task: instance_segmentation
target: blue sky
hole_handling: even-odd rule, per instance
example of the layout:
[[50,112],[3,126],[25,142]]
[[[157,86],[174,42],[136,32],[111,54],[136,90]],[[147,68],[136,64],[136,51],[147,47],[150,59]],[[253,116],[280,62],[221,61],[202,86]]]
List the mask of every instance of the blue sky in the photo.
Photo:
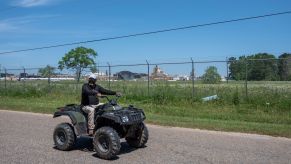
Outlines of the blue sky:
[[[0,52],[38,47],[50,45],[102,38],[157,30],[161,29],[199,24],[279,12],[291,10],[291,1],[283,0],[243,0],[239,1],[229,0],[148,0],[88,0],[84,1],[78,0],[0,0]],[[227,57],[245,55],[263,52],[268,52],[277,56],[285,52],[291,52],[291,14],[266,18],[191,29],[132,38],[93,43],[80,45],[91,48],[97,51],[98,55],[97,62],[104,66],[107,62],[117,64],[144,63],[146,59],[152,62],[163,62],[186,61],[191,57],[195,60],[223,60]],[[0,55],[0,63],[2,67],[11,68],[34,67],[42,67],[48,64],[55,66],[64,54],[79,45],[71,46],[43,50]],[[164,70],[172,74],[186,74],[190,72],[188,66],[163,66]],[[119,68],[140,72],[145,72],[146,68]],[[217,66],[222,74],[226,73],[223,64],[210,64]],[[201,73],[208,65],[197,66],[196,70]]]

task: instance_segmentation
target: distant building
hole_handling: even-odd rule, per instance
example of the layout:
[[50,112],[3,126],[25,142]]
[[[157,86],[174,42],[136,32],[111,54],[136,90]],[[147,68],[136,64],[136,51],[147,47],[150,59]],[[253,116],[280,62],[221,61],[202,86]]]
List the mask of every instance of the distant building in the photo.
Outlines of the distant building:
[[[12,74],[6,73],[6,77],[14,77],[14,74]],[[1,77],[5,78],[3,77],[5,77],[5,73],[1,73],[0,76]]]
[[114,77],[118,78],[116,79],[119,80],[129,80],[146,79],[146,78],[148,75],[144,73],[135,73],[128,71],[121,71],[119,72],[115,74],[114,73]]
[[75,78],[75,75],[65,74],[56,74],[50,77],[61,78]]
[[20,73],[19,78],[40,78],[41,76],[33,74],[29,75],[28,73]]
[[100,76],[107,76],[106,73],[102,72],[97,72],[93,74],[97,76],[97,77]]
[[172,80],[173,78],[171,77],[162,70],[156,65],[153,70],[153,71],[151,75],[151,79],[156,80]]
[[28,77],[28,73],[20,73],[19,78],[24,78]]
[[109,78],[108,74],[103,72],[97,72],[95,73],[89,73],[84,76],[82,76],[86,79],[90,76],[88,75],[94,74],[97,78],[97,80],[102,80],[100,81],[104,80],[108,80]]
[[186,75],[176,75],[173,77],[173,81],[188,81],[192,79],[188,76]]
[[17,80],[14,74],[5,73],[7,74],[4,73],[1,73],[0,75],[0,79],[3,80],[5,80],[6,77],[6,80],[15,81]]

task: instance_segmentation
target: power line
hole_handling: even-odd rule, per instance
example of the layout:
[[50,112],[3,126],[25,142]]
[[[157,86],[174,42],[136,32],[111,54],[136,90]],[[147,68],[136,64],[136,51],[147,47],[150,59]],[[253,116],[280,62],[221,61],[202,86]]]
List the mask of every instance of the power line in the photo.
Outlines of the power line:
[[182,30],[188,29],[215,25],[229,23],[243,21],[247,20],[256,19],[262,18],[275,16],[282,15],[291,14],[291,11],[288,11],[284,12],[274,13],[257,16],[247,17],[235,19],[221,21],[209,23],[195,25],[179,27],[173,28],[165,29],[154,31],[139,33],[126,35],[111,37],[104,38],[91,40],[83,41],[68,43],[53,45],[40,47],[24,49],[9,51],[4,52],[0,52],[0,55],[3,54],[17,53],[18,52],[32,51],[44,49],[48,49],[52,48],[68,46],[80,44],[85,44],[95,42],[105,41],[112,40],[141,36],[167,32]]

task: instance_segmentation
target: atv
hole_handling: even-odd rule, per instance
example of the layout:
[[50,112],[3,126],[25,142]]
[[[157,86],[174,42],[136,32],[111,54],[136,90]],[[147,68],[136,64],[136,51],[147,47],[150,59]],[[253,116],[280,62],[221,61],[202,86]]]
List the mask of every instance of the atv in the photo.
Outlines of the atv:
[[[138,148],[144,147],[147,142],[149,134],[146,126],[143,121],[147,118],[146,117],[142,109],[135,108],[134,106],[130,105],[127,107],[122,107],[117,104],[118,97],[110,99],[106,96],[101,96],[101,98],[105,98],[109,101],[103,105],[99,106],[95,109],[94,118],[95,127],[94,132],[93,139],[93,143],[97,156],[103,159],[110,159],[115,158],[118,154],[121,148],[120,139],[124,137],[126,141],[131,147]],[[62,123],[56,126],[53,135],[54,142],[57,149],[65,151],[71,150],[79,137],[84,136],[89,136],[88,131],[88,126],[87,122],[88,118],[87,113],[83,112],[81,105],[71,104],[56,109],[59,109],[54,113],[53,118],[61,116],[67,116],[71,119],[71,123]]]

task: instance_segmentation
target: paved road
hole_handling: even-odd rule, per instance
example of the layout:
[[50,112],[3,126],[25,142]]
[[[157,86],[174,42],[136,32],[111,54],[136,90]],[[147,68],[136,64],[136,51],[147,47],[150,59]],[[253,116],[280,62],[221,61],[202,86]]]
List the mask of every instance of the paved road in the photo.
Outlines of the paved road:
[[146,147],[141,149],[136,149],[130,148],[123,140],[122,145],[121,153],[117,159],[110,161],[102,160],[96,157],[92,149],[90,138],[80,138],[75,149],[69,152],[65,152],[54,149],[52,137],[53,130],[56,125],[67,120],[63,118],[53,119],[51,115],[36,114],[19,112],[3,111],[0,110],[0,164],[13,163],[71,163],[142,163],[260,163],[264,164],[269,163],[291,163],[291,139],[249,134],[233,133],[219,132],[181,128],[174,128],[149,125],[150,138]]

